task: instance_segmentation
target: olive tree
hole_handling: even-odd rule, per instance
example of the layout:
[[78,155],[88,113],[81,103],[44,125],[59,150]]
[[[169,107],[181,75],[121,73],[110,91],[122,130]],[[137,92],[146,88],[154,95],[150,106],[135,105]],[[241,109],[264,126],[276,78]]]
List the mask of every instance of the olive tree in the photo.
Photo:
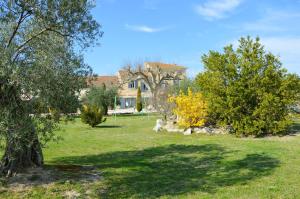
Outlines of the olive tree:
[[78,105],[77,93],[84,87],[86,76],[91,73],[90,68],[84,64],[83,59],[79,52],[96,43],[102,34],[99,29],[100,25],[92,18],[90,11],[93,6],[88,0],[71,1],[67,0],[0,0],[0,7],[0,121],[0,134],[4,148],[4,153],[0,166],[0,173],[9,176],[28,167],[43,165],[43,159],[42,146],[54,137],[53,131],[56,126],[57,120],[52,120],[37,111],[33,103],[37,101],[46,106],[62,113],[67,112],[70,107]]

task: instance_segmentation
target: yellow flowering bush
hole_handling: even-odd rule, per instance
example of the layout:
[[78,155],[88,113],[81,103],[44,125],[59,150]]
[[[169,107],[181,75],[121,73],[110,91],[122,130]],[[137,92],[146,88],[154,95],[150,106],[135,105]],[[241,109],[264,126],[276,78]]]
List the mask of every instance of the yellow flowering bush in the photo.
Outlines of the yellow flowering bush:
[[193,93],[191,89],[189,87],[188,92],[186,96],[182,91],[178,96],[174,96],[168,98],[169,102],[172,102],[176,104],[176,106],[173,110],[173,111],[178,117],[178,122],[179,126],[186,127],[184,128],[202,126],[205,124],[207,115],[208,115],[208,106],[202,94],[203,93],[197,92],[198,93]]

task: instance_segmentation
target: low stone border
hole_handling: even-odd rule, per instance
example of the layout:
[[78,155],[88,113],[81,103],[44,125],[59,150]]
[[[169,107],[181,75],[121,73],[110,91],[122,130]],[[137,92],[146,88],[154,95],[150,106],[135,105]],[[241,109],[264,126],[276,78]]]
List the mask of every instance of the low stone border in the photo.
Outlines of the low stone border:
[[186,129],[179,128],[174,121],[163,121],[162,119],[158,119],[154,128],[152,129],[156,132],[159,132],[165,130],[165,131],[170,132],[182,133],[185,135],[191,135],[192,133],[199,134],[229,134],[232,129],[229,127],[216,128],[214,127],[193,127]]

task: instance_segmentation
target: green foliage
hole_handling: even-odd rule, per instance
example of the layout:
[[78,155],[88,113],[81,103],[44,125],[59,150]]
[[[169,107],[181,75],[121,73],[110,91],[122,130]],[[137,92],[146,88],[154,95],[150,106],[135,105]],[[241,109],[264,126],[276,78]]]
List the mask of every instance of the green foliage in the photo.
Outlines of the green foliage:
[[49,108],[49,110],[50,118],[57,122],[59,122],[60,118],[60,113],[57,109],[53,108]]
[[101,109],[95,105],[84,105],[81,114],[81,118],[82,122],[91,126],[92,127],[94,127],[101,123],[105,122],[107,118],[103,119],[103,113]]
[[139,112],[141,112],[143,107],[142,102],[141,94],[141,90],[139,86],[137,91],[136,106],[136,110]]
[[94,105],[98,107],[100,107],[103,112],[104,115],[107,115],[108,110],[109,106],[110,108],[114,108],[114,101],[116,96],[118,96],[118,92],[117,88],[112,88],[108,89],[103,86],[101,87],[91,87],[84,100],[87,104]]
[[86,86],[86,79],[91,73],[91,68],[84,63],[82,53],[85,48],[96,43],[102,34],[99,30],[100,26],[93,18],[90,11],[93,6],[91,1],[48,0],[38,1],[0,1],[0,108],[0,139],[5,140],[7,149],[0,165],[2,173],[9,175],[26,167],[35,165],[40,167],[43,162],[42,152],[39,141],[48,141],[55,137],[53,131],[57,126],[58,120],[49,120],[44,115],[46,107],[50,107],[63,114],[75,110],[79,104],[77,93]]
[[199,87],[194,79],[184,78],[186,79],[180,80],[179,84],[175,84],[171,86],[170,85],[170,89],[169,94],[172,95],[180,95],[181,92],[186,95],[188,94],[188,89],[191,89],[193,93],[194,92],[198,92],[199,91]]
[[299,96],[299,77],[294,74],[290,74],[283,68],[281,63],[277,57],[270,53],[266,53],[258,38],[254,41],[249,37],[245,38],[241,38],[239,46],[235,51],[231,45],[224,48],[224,53],[212,51],[202,57],[205,69],[205,71],[197,76],[197,82],[201,89],[208,99],[209,107],[210,122],[232,126],[236,134],[240,136],[247,136],[249,135],[260,136],[268,134],[284,134],[291,123],[289,116],[289,108],[295,103]]

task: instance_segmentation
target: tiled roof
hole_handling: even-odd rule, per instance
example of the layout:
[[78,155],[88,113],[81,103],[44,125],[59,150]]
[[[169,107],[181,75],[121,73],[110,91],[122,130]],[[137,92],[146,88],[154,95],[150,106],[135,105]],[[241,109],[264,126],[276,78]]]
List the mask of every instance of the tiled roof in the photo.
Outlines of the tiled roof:
[[119,70],[118,73],[121,79],[124,80],[127,78],[128,78],[129,75],[127,71],[125,70]]
[[106,87],[109,87],[118,86],[119,82],[118,81],[118,77],[116,76],[96,76],[98,77],[93,77],[88,83],[89,86],[103,86],[104,83]]
[[175,64],[169,64],[158,62],[145,62],[145,66],[148,65],[150,67],[158,67],[162,69],[163,70],[169,70],[173,71],[180,70],[185,70],[186,68],[186,67]]

